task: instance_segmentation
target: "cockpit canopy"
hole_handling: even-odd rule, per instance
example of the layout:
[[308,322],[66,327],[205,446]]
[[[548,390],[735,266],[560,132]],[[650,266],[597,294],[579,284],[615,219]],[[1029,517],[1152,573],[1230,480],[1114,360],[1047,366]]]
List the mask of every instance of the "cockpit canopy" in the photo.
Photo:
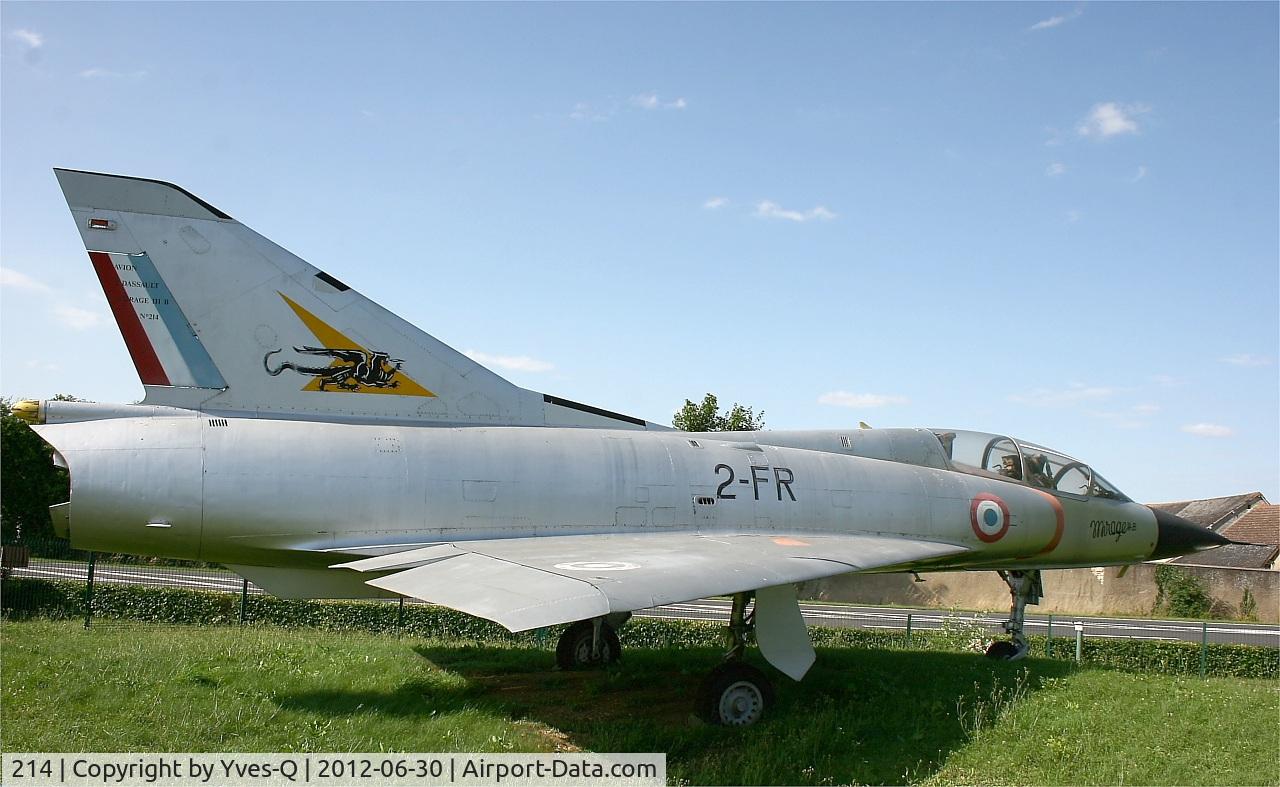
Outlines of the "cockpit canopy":
[[1019,482],[1058,493],[1081,497],[1088,496],[1128,501],[1127,497],[1084,463],[1042,446],[1005,436],[970,431],[933,429],[954,470]]

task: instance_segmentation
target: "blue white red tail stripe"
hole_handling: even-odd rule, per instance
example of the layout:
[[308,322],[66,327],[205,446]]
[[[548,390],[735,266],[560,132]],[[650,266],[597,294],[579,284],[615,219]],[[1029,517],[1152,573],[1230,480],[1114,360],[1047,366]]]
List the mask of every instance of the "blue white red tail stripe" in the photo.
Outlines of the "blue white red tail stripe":
[[196,388],[226,388],[225,383],[209,355],[179,307],[176,301],[151,260],[146,254],[128,256],[141,282],[152,282],[158,285],[152,292],[151,299],[190,374]]
[[143,384],[150,385],[220,389],[227,387],[224,380],[151,260],[144,254],[129,255],[117,253],[91,252],[90,256]]
[[88,252],[112,311],[142,382],[146,385],[168,385],[169,381],[124,287],[114,265],[113,255],[103,252]]

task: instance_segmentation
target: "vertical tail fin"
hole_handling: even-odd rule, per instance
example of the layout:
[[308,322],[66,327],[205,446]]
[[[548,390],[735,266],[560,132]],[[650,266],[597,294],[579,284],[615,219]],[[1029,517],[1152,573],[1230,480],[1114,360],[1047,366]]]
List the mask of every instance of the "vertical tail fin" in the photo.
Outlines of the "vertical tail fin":
[[568,402],[518,387],[427,334],[178,186],[160,181],[61,169],[54,170],[147,394],[145,403],[257,416],[319,420],[422,422],[449,424],[546,425],[646,428],[644,421]]

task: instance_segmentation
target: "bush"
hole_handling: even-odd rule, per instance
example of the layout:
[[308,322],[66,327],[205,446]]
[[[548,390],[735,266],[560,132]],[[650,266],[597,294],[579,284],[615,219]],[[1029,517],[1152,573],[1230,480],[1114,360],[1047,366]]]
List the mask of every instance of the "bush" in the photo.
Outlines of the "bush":
[[83,617],[83,605],[85,593],[85,585],[79,582],[42,580],[38,579],[16,578],[4,580],[0,587],[0,613],[6,619],[17,619],[41,618],[56,620]]
[[[417,603],[405,604],[403,612],[395,601],[344,601],[288,600],[253,594],[246,599],[245,620],[247,624],[404,634],[424,638],[470,642],[483,645],[517,645],[553,649],[559,632],[547,629],[513,634],[495,623],[442,607]],[[96,619],[191,625],[227,625],[239,622],[241,598],[238,594],[120,584],[99,584],[95,586],[91,609]],[[1127,671],[1192,675],[1199,674],[1201,645],[1189,642],[1156,642],[1145,640],[1087,639],[1082,650],[1085,664]],[[45,618],[72,619],[84,616],[85,587],[82,582],[18,578],[4,581],[0,604],[5,619]],[[725,627],[715,622],[636,617],[618,633],[624,646],[636,648],[720,648],[725,645]],[[1216,677],[1280,678],[1280,649],[1260,646],[1209,644],[1206,649],[1206,673]],[[810,638],[816,648],[900,649],[906,646],[904,633],[885,630],[810,626]],[[972,651],[971,637],[945,631],[913,631],[910,646],[916,650],[945,651]],[[1074,646],[1068,638],[1055,638],[1053,656],[1062,659],[1074,656]],[[1048,642],[1045,637],[1029,637],[1033,656],[1046,654]]]
[[1164,564],[1156,567],[1155,578],[1157,586],[1157,595],[1154,612],[1162,612],[1176,617],[1203,618],[1208,616],[1213,606],[1213,600],[1205,583],[1197,577],[1182,569],[1168,564]]
[[1239,608],[1238,616],[1241,620],[1250,621],[1257,621],[1257,603],[1249,588],[1244,588]]
[[[1083,649],[1084,663],[1134,672],[1153,672],[1167,674],[1195,675],[1199,673],[1201,645],[1193,642],[1163,642],[1113,639],[1109,640],[1086,640]],[[1244,645],[1227,645],[1214,643],[1206,646],[1206,675],[1222,677],[1280,678],[1280,650],[1271,647]]]

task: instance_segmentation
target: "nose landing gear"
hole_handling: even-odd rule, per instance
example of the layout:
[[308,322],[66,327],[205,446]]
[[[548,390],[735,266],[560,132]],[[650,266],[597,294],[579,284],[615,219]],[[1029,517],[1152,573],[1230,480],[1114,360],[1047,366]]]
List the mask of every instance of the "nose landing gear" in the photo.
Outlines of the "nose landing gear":
[[1000,640],[992,643],[986,650],[986,654],[989,658],[1004,660],[1017,660],[1025,657],[1030,647],[1024,634],[1025,610],[1026,605],[1038,605],[1043,595],[1043,588],[1040,570],[1014,571],[1002,571],[997,572],[1010,590],[1012,602],[1009,620],[1005,622],[1004,629],[1010,636],[1010,640]]

